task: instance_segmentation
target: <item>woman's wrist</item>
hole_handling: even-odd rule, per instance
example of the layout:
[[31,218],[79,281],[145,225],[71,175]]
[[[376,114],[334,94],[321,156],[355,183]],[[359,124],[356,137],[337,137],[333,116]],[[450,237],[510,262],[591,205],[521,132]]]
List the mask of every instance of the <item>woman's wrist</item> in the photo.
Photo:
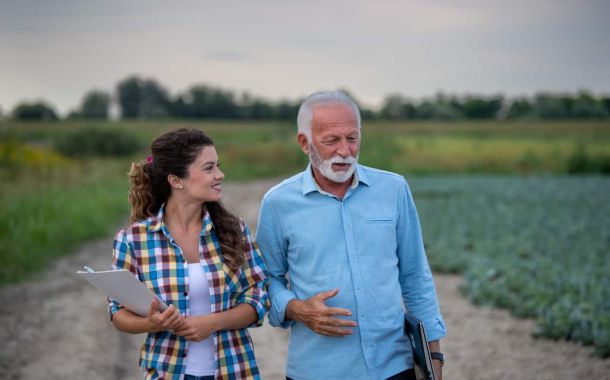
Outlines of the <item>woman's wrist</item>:
[[223,312],[219,312],[221,313],[212,313],[207,316],[208,319],[212,330],[211,333],[216,332],[218,331],[227,329],[224,323],[226,319],[227,318],[223,318]]

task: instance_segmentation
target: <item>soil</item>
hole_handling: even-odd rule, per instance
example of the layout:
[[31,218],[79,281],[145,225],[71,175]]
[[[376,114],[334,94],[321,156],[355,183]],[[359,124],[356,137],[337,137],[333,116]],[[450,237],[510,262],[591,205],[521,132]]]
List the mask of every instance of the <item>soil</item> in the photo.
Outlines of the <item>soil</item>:
[[[143,336],[120,333],[114,330],[107,316],[105,296],[73,274],[85,264],[99,270],[109,268],[113,235],[84,245],[72,255],[59,260],[34,280],[0,289],[0,375],[4,379],[141,379],[142,375],[137,367],[138,353]],[[579,379],[583,378],[610,379],[610,359],[593,358],[591,348],[564,341],[554,341],[532,338],[533,321],[513,318],[505,311],[474,306],[458,291],[462,280],[459,276],[434,274],[442,311],[448,327],[448,336],[441,341],[447,362],[443,370],[445,379]],[[257,359],[264,379],[283,379],[288,336],[288,331],[266,326],[252,330]],[[236,184],[226,184],[224,194],[225,204],[248,222],[254,232],[259,204],[262,194],[276,182],[270,180]]]

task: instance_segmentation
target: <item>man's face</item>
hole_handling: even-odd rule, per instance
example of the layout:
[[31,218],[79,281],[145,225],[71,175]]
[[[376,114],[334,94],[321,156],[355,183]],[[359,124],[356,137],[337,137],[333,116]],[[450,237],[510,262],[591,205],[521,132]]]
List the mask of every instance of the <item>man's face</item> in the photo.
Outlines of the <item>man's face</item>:
[[306,151],[309,155],[312,165],[326,178],[337,183],[342,183],[350,180],[355,169],[360,147],[360,131],[357,125],[357,121],[350,107],[340,104],[333,104],[318,107],[313,111],[312,126],[312,141],[308,141]]

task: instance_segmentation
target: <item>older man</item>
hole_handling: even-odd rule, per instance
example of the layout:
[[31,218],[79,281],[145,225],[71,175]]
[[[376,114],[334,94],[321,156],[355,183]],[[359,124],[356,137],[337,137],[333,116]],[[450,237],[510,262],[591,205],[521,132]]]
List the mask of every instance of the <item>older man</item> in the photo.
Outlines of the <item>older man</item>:
[[[405,307],[423,321],[427,330],[431,351],[438,353],[440,349],[439,339],[447,333],[440,313],[431,272],[425,255],[417,212],[406,180],[399,175],[357,164],[361,138],[359,110],[353,101],[342,92],[319,92],[308,97],[299,110],[297,139],[302,151],[310,157],[310,164],[305,171],[285,180],[270,190],[263,199],[259,218],[257,239],[272,277],[269,290],[272,303],[269,318],[272,325],[291,329],[286,375],[288,379],[302,380],[365,379],[414,379],[412,353],[408,339],[403,332]],[[442,354],[434,354],[434,362],[438,379],[441,373]]]

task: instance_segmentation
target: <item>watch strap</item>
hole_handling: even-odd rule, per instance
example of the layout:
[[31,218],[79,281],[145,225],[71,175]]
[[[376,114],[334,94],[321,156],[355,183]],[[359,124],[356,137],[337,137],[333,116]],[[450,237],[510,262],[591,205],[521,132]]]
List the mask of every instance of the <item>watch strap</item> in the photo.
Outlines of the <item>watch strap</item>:
[[439,352],[431,352],[430,355],[431,359],[434,360],[438,360],[441,362],[441,366],[444,365],[444,357],[443,353]]

